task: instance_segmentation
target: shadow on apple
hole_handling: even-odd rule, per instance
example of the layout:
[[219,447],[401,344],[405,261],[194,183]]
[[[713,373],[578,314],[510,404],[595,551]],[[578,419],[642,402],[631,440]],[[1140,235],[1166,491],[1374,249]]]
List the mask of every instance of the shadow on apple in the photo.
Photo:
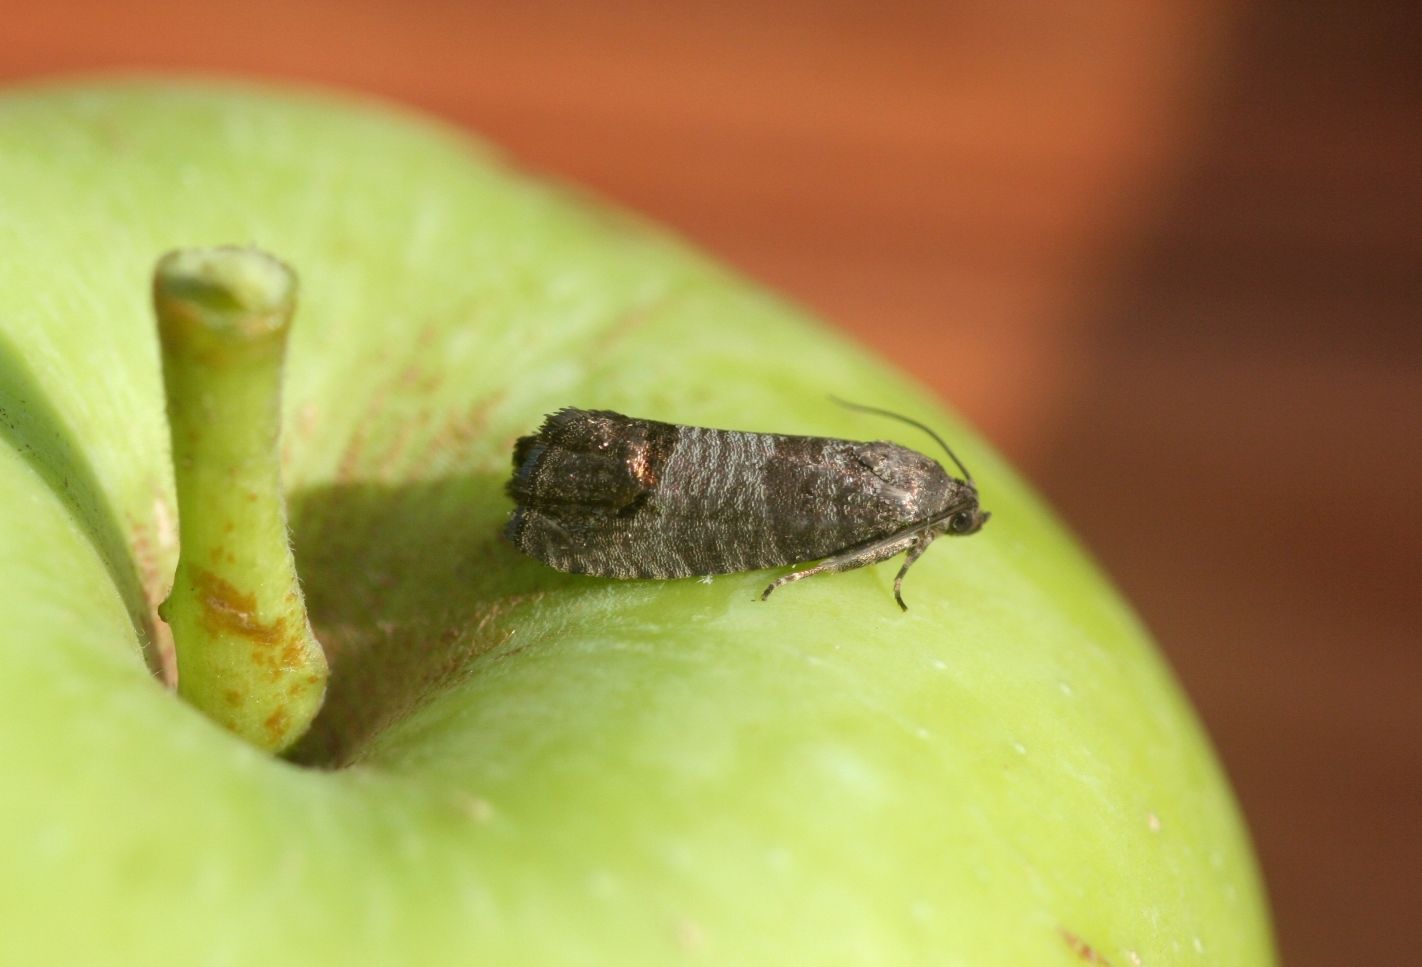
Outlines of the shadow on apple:
[[142,646],[145,663],[157,676],[160,666],[151,614],[128,537],[109,503],[82,446],[46,394],[18,347],[0,330],[0,438],[24,459],[68,510],[75,523],[92,544],[124,602]]
[[368,483],[322,486],[294,493],[290,506],[293,545],[312,624],[331,662],[332,674],[325,703],[310,732],[288,756],[295,762],[323,768],[340,767],[359,757],[363,744],[441,689],[461,680],[472,661],[509,640],[505,616],[549,591],[581,581],[600,586],[608,582],[565,575],[520,555],[500,537],[505,518],[502,475],[482,474],[395,485]]

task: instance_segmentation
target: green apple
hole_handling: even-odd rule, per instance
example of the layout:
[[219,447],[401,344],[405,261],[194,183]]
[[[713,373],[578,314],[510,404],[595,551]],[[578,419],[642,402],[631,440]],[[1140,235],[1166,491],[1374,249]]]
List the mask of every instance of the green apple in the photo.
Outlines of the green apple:
[[[1039,502],[983,442],[898,376],[817,324],[635,219],[520,176],[460,133],[385,108],[246,88],[130,82],[20,89],[0,98],[0,860],[0,963],[110,964],[597,963],[1271,964],[1266,906],[1239,813],[1202,730],[1139,623]],[[923,441],[826,401],[826,392],[914,414],[940,428],[975,473],[992,523],[972,539],[938,542],[910,574],[902,615],[889,590],[897,563],[800,582],[760,602],[768,572],[697,581],[619,582],[559,575],[499,541],[511,441],[568,403],[724,428]],[[173,583],[179,532],[159,348],[148,288],[156,258],[179,246],[255,243],[294,267],[302,286],[285,372],[282,459],[298,574],[332,673],[325,708],[286,759],[243,742],[162,684],[172,659],[157,608]]]

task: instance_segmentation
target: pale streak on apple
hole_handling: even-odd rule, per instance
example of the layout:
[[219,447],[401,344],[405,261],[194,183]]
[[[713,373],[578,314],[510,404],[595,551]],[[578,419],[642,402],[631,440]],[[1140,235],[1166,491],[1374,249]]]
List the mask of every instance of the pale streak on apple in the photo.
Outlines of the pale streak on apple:
[[178,506],[179,562],[173,588],[159,613],[172,629],[177,657],[179,694],[229,730],[266,750],[281,751],[303,735],[323,702],[328,671],[325,656],[310,627],[291,552],[279,471],[280,383],[296,288],[295,274],[277,259],[254,249],[220,248],[172,252],[159,262],[153,283],[171,436]]

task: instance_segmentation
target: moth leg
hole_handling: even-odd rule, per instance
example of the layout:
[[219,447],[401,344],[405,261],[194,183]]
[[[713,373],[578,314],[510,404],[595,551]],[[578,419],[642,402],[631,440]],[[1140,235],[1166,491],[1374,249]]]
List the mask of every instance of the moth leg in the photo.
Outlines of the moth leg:
[[908,548],[920,539],[919,533],[898,534],[847,549],[811,567],[782,576],[771,583],[762,593],[761,600],[766,600],[770,594],[783,585],[821,574],[848,571],[889,559]]
[[912,545],[908,548],[905,560],[894,581],[894,595],[897,602],[903,611],[908,611],[907,606],[902,597],[901,589],[904,578],[910,568],[938,535],[933,531],[927,531],[919,536]]

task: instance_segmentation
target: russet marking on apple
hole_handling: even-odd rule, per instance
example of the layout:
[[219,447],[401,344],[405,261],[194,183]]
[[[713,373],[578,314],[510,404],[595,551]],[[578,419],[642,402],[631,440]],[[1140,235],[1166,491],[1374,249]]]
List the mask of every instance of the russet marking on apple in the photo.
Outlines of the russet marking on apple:
[[907,571],[938,536],[975,534],[990,515],[980,509],[976,484],[948,445],[924,425],[887,411],[844,403],[854,409],[890,416],[926,431],[942,445],[965,478],[953,478],[933,459],[899,444],[700,428],[627,417],[614,412],[567,407],[548,416],[537,433],[517,440],[508,492],[517,504],[506,527],[506,535],[518,549],[561,571],[607,577],[665,579],[731,573],[810,561],[821,562],[779,577],[762,592],[762,600],[782,585],[814,575],[851,570],[907,553],[893,586],[896,601],[907,611],[900,588]]

